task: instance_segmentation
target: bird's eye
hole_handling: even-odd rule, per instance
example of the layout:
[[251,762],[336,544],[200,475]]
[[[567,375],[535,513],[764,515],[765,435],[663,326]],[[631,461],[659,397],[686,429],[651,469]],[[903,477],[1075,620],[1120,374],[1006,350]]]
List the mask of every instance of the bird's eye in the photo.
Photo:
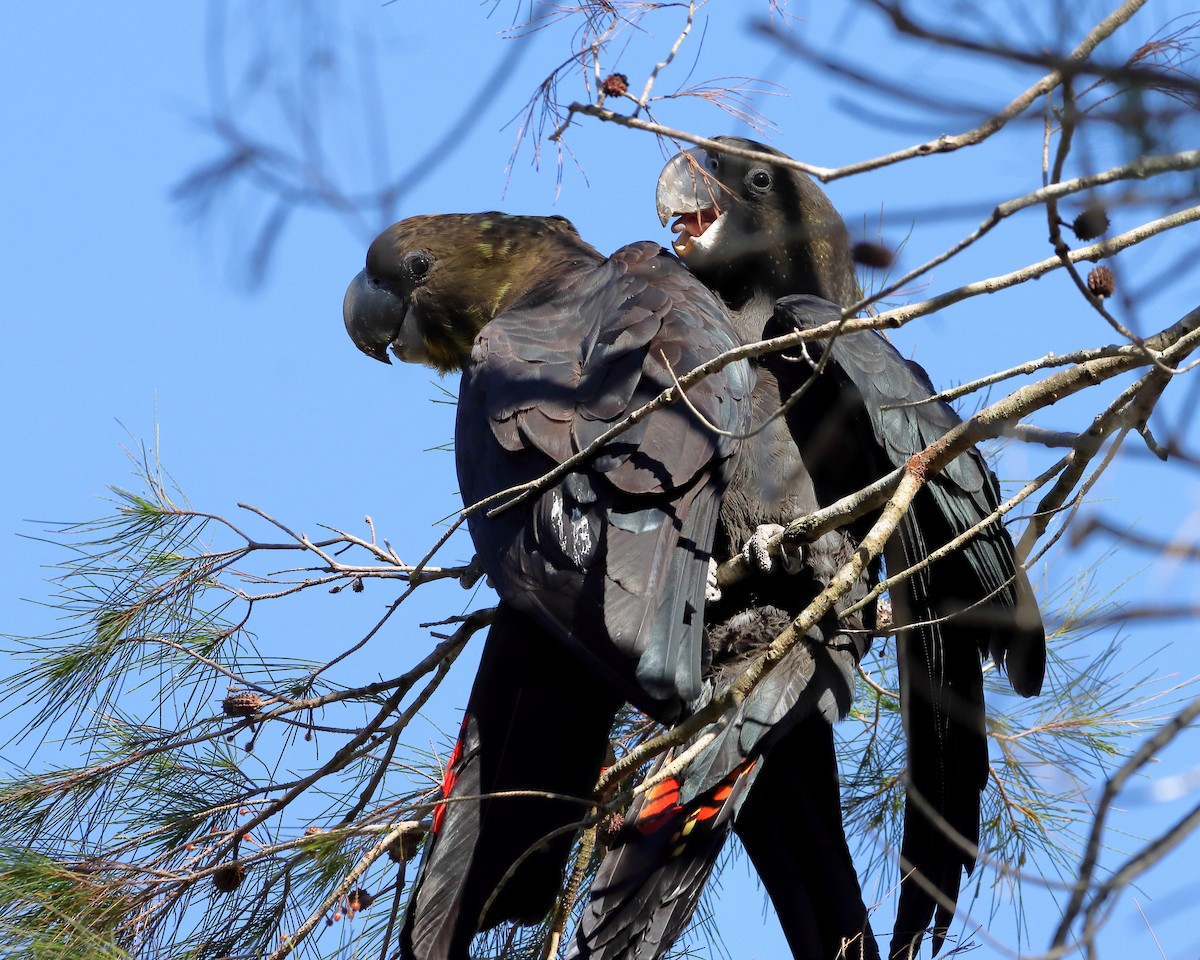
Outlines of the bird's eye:
[[432,265],[431,259],[427,254],[420,252],[407,254],[402,261],[402,268],[409,278],[415,282],[423,281],[427,275]]
[[751,172],[748,178],[750,184],[755,190],[764,191],[770,188],[772,183],[772,176],[767,170],[759,168]]
[[705,164],[710,171],[714,173],[718,172],[719,168],[719,158],[717,154],[711,153],[706,153],[705,158]]

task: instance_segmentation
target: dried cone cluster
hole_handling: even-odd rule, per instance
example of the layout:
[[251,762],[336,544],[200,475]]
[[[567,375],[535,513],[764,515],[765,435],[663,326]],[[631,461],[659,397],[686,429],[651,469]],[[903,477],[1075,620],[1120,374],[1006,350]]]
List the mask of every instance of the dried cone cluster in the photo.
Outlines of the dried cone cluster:
[[374,902],[375,896],[364,889],[359,888],[350,892],[347,897],[347,906],[350,911],[354,912],[366,909]]
[[624,815],[619,811],[611,811],[603,817],[597,825],[597,842],[606,848],[611,846],[624,824]]
[[1105,210],[1097,204],[1092,204],[1076,217],[1071,225],[1071,229],[1080,241],[1089,241],[1102,235],[1108,230],[1110,222]]
[[1090,271],[1087,277],[1087,285],[1090,292],[1095,296],[1102,299],[1112,296],[1115,291],[1115,278],[1111,269],[1106,266],[1097,266]]
[[854,244],[852,251],[853,259],[859,264],[876,269],[884,269],[892,265],[895,253],[881,243],[862,241]]
[[230,692],[224,699],[222,705],[223,712],[229,717],[251,717],[263,707],[264,700],[258,693],[251,691]]
[[619,73],[613,73],[606,77],[601,84],[601,89],[606,96],[622,96],[627,92],[628,86],[628,79],[626,75]]
[[890,598],[884,597],[877,600],[876,611],[876,635],[882,637],[892,635],[895,631],[893,612]]
[[246,873],[245,868],[239,863],[232,863],[222,867],[213,874],[214,885],[218,892],[225,893],[230,893],[236,890],[244,881]]
[[415,856],[419,848],[422,833],[417,831],[403,833],[399,838],[388,847],[387,854],[392,861],[398,863],[411,861]]

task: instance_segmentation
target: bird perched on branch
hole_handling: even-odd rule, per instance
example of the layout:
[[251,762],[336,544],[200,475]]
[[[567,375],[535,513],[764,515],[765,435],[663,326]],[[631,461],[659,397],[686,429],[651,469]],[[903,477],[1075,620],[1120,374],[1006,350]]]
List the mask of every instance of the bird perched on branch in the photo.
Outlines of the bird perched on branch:
[[[981,656],[1006,668],[1012,688],[1023,697],[1039,693],[1045,666],[1045,634],[1035,598],[996,509],[1001,502],[997,481],[974,447],[927,480],[883,552],[889,576],[907,570],[950,541],[970,531],[969,540],[890,589],[897,640],[903,718],[908,750],[908,781],[901,860],[903,879],[890,956],[914,954],[931,922],[935,954],[951,921],[963,870],[973,871],[979,835],[980,799],[988,774]],[[823,192],[807,175],[774,161],[788,157],[754,141],[722,136],[719,143],[767,155],[755,160],[700,148],[683,152],[668,162],[657,184],[658,211],[664,224],[674,216],[675,250],[693,272],[723,299],[741,339],[751,341],[836,319],[858,296],[847,229]],[[893,471],[961,421],[946,403],[928,400],[935,392],[923,368],[902,358],[879,333],[842,334],[790,354],[771,354],[759,360],[755,410],[765,399],[777,407],[792,399],[784,420],[820,505],[827,505]],[[850,538],[860,537],[874,518],[869,515],[845,528]],[[788,799],[782,794],[759,805],[783,809]],[[741,818],[738,831],[759,829],[760,823]],[[820,872],[821,866],[795,861],[794,869]],[[747,444],[741,462],[759,455]]]
[[[387,353],[446,372],[462,369],[455,440],[459,485],[466,505],[532,482],[571,460],[569,469],[519,502],[501,500],[467,518],[478,557],[500,597],[443,790],[419,875],[409,897],[401,953],[417,960],[465,959],[473,934],[507,920],[536,923],[553,907],[575,828],[587,815],[615,713],[624,700],[668,723],[701,693],[704,597],[717,512],[748,419],[752,373],[742,360],[688,386],[686,403],[666,404],[602,443],[605,432],[697,367],[738,344],[724,310],[707,289],[655,243],[634,243],[604,258],[565,219],[484,214],[413,217],[389,228],[371,244],[365,268],[347,290],[343,314],[349,335],[364,353],[387,362]],[[487,798],[513,790],[526,796]]]
[[[572,945],[574,955],[602,960],[660,957],[685,927],[729,830],[737,830],[770,895],[794,956],[805,959],[878,956],[843,833],[832,735],[827,724],[846,713],[857,663],[874,627],[874,608],[856,608],[881,569],[868,566],[835,607],[842,621],[823,619],[747,700],[742,715],[762,710],[759,723],[732,722],[686,771],[638,799],[599,873]],[[909,792],[901,859],[906,874],[890,953],[897,958],[915,952],[936,911],[935,952],[952,917],[963,868],[972,869],[987,765],[980,654],[1007,665],[1014,690],[1030,696],[1040,689],[1045,651],[1040,615],[1006,532],[994,521],[963,547],[893,588],[909,756]],[[754,424],[723,505],[715,552],[725,557],[748,536],[751,557],[764,536],[795,517],[848,495],[904,463],[959,421],[948,405],[927,402],[934,392],[925,373],[874,333],[859,333],[757,361]],[[675,217],[676,253],[722,298],[744,342],[828,321],[859,296],[845,225],[821,189],[804,174],[771,161],[785,155],[752,141],[722,137],[724,144],[769,155],[756,161],[698,148],[669,161],[656,187],[662,223]],[[724,650],[761,651],[849,559],[874,517],[867,516],[805,548],[792,558],[793,576],[749,581],[708,609],[716,663]],[[884,550],[890,572],[902,571],[987,518],[999,503],[999,490],[981,457],[972,449],[931,480]]]

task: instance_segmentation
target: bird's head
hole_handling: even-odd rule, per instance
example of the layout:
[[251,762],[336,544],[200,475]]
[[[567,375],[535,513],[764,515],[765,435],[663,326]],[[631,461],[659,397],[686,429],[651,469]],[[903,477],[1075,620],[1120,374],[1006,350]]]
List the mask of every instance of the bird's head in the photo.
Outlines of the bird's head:
[[[666,164],[657,182],[656,201],[659,217],[664,226],[673,218],[674,250],[696,275],[735,306],[754,291],[776,298],[789,293],[810,293],[844,304],[855,299],[854,270],[845,225],[820,187],[801,171],[764,160],[754,160],[702,147],[679,153]],[[787,160],[786,155],[766,145],[738,137],[716,137],[717,143]]]
[[345,295],[343,311],[347,332],[362,352],[387,363],[389,350],[402,361],[422,363],[444,372],[461,368],[469,357],[473,341],[481,329],[500,312],[535,293],[553,279],[559,267],[584,260],[599,260],[601,255],[581,240],[571,223],[562,217],[530,217],[491,212],[475,214],[452,214],[410,217],[389,227],[374,240],[368,250],[365,269],[354,278]]

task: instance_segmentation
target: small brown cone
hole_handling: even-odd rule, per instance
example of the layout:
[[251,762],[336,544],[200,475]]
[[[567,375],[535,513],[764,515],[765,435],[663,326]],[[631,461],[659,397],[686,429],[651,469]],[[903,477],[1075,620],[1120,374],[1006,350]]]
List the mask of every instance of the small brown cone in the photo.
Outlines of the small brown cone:
[[626,94],[628,87],[628,79],[626,75],[619,73],[613,73],[606,77],[601,84],[601,89],[606,96],[620,96]]
[[229,717],[251,717],[263,707],[264,700],[258,693],[251,691],[230,692],[222,701],[222,710]]
[[232,893],[241,885],[245,878],[246,872],[244,867],[239,863],[233,863],[222,867],[213,874],[213,883],[219,893]]
[[375,896],[364,889],[359,888],[350,892],[347,897],[347,904],[350,910],[355,911],[363,910],[369,907],[375,900]]
[[597,842],[604,847],[610,847],[624,824],[624,815],[619,811],[612,811],[604,816],[597,825]]
[[1091,204],[1077,216],[1071,225],[1071,229],[1080,241],[1089,241],[1103,235],[1109,228],[1110,222],[1106,212],[1099,204]]
[[1102,265],[1092,269],[1087,276],[1087,285],[1090,292],[1095,296],[1102,299],[1112,296],[1115,291],[1115,276],[1110,268]]
[[418,851],[423,833],[416,831],[404,833],[387,848],[387,856],[394,862],[405,863],[413,859]]
[[852,251],[854,261],[862,265],[876,269],[885,269],[893,264],[894,254],[892,250],[880,243],[863,241],[855,244]]

